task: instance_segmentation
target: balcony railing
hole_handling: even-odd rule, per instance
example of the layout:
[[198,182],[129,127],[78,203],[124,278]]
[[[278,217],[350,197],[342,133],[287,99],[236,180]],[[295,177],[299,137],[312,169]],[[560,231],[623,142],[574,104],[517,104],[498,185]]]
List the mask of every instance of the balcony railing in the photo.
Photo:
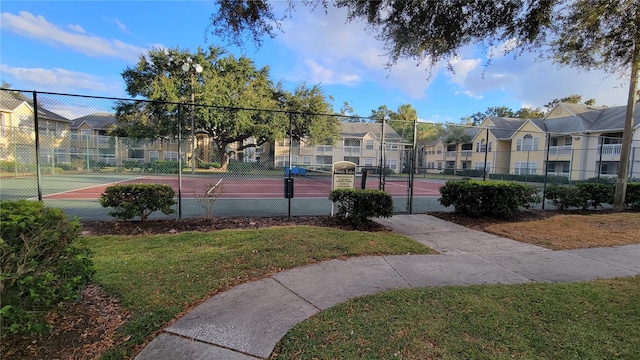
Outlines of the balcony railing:
[[316,146],[316,154],[321,155],[328,154],[332,154],[333,152],[333,147],[329,145],[319,145],[321,146]]
[[602,145],[602,146],[598,148],[598,153],[599,155],[602,150],[602,155],[620,155],[621,153],[622,148],[622,144],[608,144],[606,145]]
[[549,149],[549,155],[554,156],[558,156],[571,155],[572,150],[572,146],[570,145],[567,145],[563,146],[550,146]]
[[472,150],[464,150],[462,151],[461,152],[461,158],[467,159],[471,157],[473,152]]
[[360,155],[361,151],[361,148],[357,146],[345,146],[343,150],[344,155]]
[[445,154],[445,158],[448,159],[456,159],[457,157],[457,152],[455,151],[446,151]]

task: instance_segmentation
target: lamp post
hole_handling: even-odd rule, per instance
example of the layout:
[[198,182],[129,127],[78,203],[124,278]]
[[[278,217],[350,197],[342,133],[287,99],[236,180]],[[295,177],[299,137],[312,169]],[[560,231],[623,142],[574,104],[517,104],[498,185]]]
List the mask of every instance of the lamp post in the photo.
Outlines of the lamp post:
[[192,169],[190,173],[195,174],[195,165],[196,161],[195,156],[195,138],[194,115],[194,101],[195,95],[194,91],[195,83],[195,74],[200,73],[204,70],[201,65],[197,63],[194,63],[192,59],[189,56],[182,66],[182,70],[186,73],[190,74],[191,87],[190,90],[190,97],[192,109],[191,114],[191,141],[192,161],[191,165]]

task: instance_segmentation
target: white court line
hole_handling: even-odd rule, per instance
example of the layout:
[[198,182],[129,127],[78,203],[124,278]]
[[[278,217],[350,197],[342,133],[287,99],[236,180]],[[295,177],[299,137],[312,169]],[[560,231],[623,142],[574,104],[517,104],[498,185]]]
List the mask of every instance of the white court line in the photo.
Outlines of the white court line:
[[[78,189],[74,189],[66,191],[43,195],[43,199],[50,196],[54,196],[73,192],[78,191],[85,190],[102,186],[106,185],[107,186],[123,182],[129,181],[133,181],[145,178],[146,177],[136,177],[136,178],[117,181],[109,183],[96,185],[82,188]],[[37,200],[37,197],[33,197],[35,198],[30,198],[26,200]],[[77,199],[72,199],[75,200]]]

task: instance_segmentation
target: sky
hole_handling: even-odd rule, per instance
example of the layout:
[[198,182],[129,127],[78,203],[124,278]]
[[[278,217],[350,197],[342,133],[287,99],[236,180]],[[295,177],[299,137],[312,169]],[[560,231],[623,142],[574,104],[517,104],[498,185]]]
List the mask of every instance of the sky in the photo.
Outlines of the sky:
[[[327,95],[333,96],[334,111],[339,111],[344,102],[349,102],[356,115],[369,116],[372,111],[383,105],[394,111],[402,104],[411,104],[417,111],[420,121],[442,123],[459,122],[461,118],[497,106],[507,106],[515,111],[523,107],[542,107],[551,100],[575,94],[582,95],[583,101],[594,97],[596,105],[625,106],[628,87],[626,78],[598,71],[586,72],[567,67],[559,67],[549,61],[537,61],[535,54],[526,54],[514,59],[513,55],[504,56],[497,48],[488,68],[486,55],[476,46],[461,48],[461,56],[452,63],[455,73],[447,70],[446,64],[438,64],[430,75],[425,64],[419,64],[414,60],[401,60],[389,70],[384,65],[388,61],[383,46],[361,23],[346,23],[346,11],[332,8],[326,13],[321,10],[311,11],[300,3],[293,16],[282,24],[282,31],[275,39],[265,38],[261,48],[248,44],[243,48],[230,47],[222,40],[206,34],[210,15],[216,11],[213,1],[11,1],[3,0],[0,4],[0,78],[16,89],[111,97],[127,97],[121,73],[153,47],[179,48],[194,51],[199,47],[220,46],[236,56],[245,55],[253,59],[257,67],[269,66],[272,81],[283,83],[290,91],[303,81],[308,85],[319,84]],[[86,114],[68,109],[60,113],[72,119]],[[286,5],[286,1],[273,1],[275,9]]]

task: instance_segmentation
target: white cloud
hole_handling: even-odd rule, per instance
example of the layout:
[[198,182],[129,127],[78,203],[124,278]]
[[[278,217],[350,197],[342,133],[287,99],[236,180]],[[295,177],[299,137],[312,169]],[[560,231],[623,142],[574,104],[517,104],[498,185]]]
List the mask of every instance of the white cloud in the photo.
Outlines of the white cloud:
[[[508,41],[492,48],[492,57],[490,66],[481,66],[477,58],[455,60],[455,64],[470,62],[478,66],[465,66],[466,73],[458,75],[448,74],[452,82],[458,85],[459,89],[453,92],[457,95],[464,94],[473,98],[480,98],[491,92],[503,92],[528,107],[542,107],[551,100],[574,94],[580,94],[584,100],[595,98],[597,103],[612,106],[626,104],[627,82],[614,75],[607,74],[603,71],[582,72],[577,69],[568,67],[559,67],[550,61],[542,61],[536,60],[536,54],[524,54],[518,57],[505,56],[504,51],[510,49],[516,44],[512,41]],[[498,106],[504,104],[492,104]]]
[[86,32],[80,25],[74,24],[70,24],[66,26],[68,27],[67,28],[73,31],[80,33],[84,33]]
[[109,18],[105,17],[106,20],[115,24],[122,32],[126,33],[128,32],[127,27],[126,25],[121,22],[118,18]]
[[0,15],[0,26],[20,35],[49,43],[54,45],[66,47],[89,56],[98,57],[103,56],[119,58],[131,62],[135,62],[140,54],[146,53],[146,49],[134,45],[128,44],[116,39],[110,40],[92,35],[82,34],[75,32],[69,32],[49,22],[42,16],[36,16],[26,11],[22,11],[17,15],[5,12]]
[[57,68],[52,69],[36,68],[28,68],[12,67],[3,63],[0,67],[1,73],[9,75],[27,86],[31,86],[39,90],[44,91],[67,92],[65,91],[82,92],[90,91],[114,96],[122,93],[121,84],[119,81],[111,81],[88,74]]
[[453,72],[449,71],[447,75],[453,82],[459,84],[463,84],[466,78],[470,72],[478,68],[482,60],[478,58],[476,59],[463,59],[458,57],[450,61]]
[[307,12],[301,11],[283,23],[283,32],[275,40],[298,56],[291,61],[297,64],[288,74],[283,75],[287,80],[294,81],[306,80],[313,83],[355,85],[364,82],[376,83],[386,89],[397,89],[414,99],[424,98],[424,93],[432,81],[427,80],[429,73],[425,71],[426,66],[417,66],[415,60],[400,60],[389,70],[385,66],[388,61],[382,43],[373,38],[362,23],[345,23],[346,10],[329,7],[327,15],[322,11]]

